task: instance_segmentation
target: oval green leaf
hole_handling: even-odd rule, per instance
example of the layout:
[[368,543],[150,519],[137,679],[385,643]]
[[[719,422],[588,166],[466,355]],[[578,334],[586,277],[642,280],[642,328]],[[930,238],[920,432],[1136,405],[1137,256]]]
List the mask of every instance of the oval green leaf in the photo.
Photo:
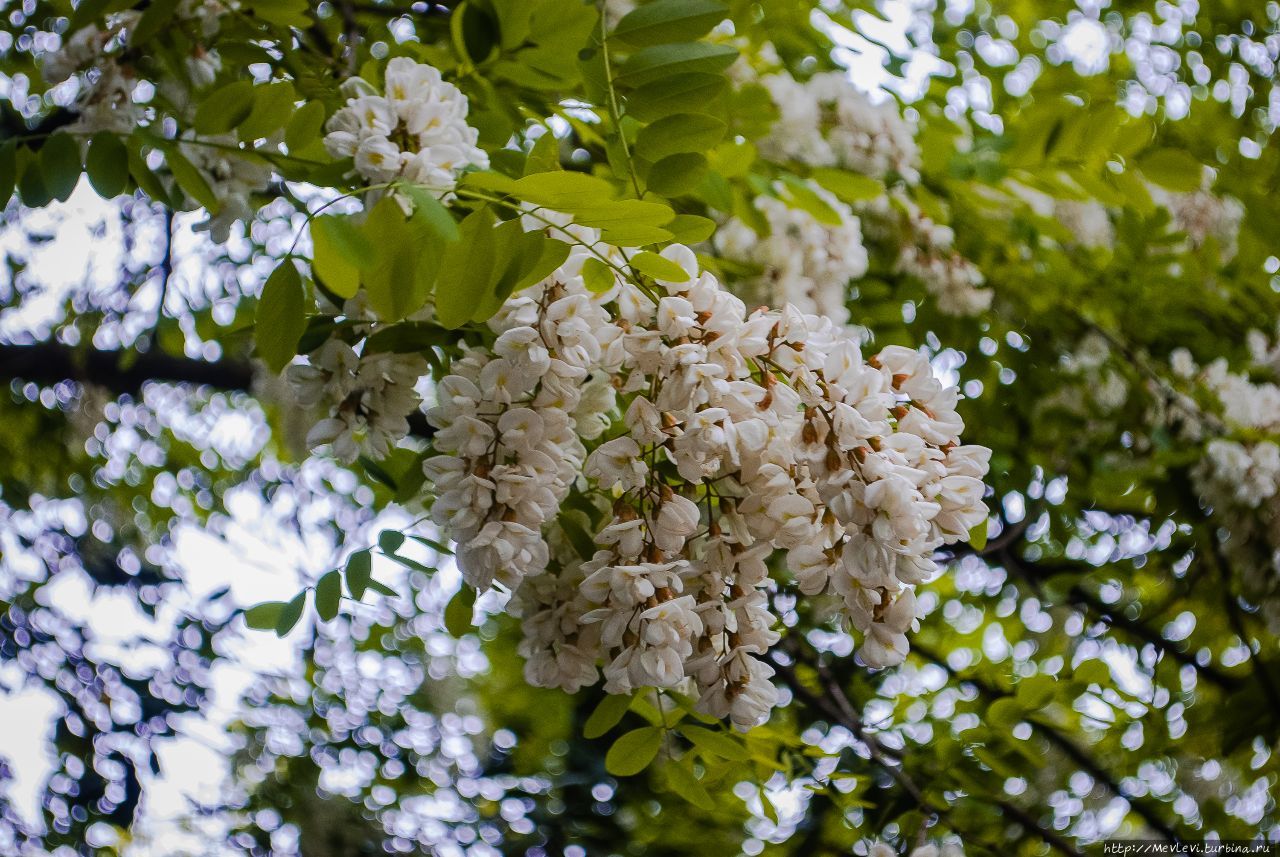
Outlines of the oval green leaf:
[[661,745],[663,734],[661,728],[651,726],[636,729],[624,734],[617,739],[606,754],[605,763],[606,771],[615,776],[632,776],[644,770],[655,758]]
[[292,260],[284,259],[265,283],[256,314],[255,339],[258,355],[274,373],[278,373],[290,362],[297,352],[297,347],[307,324],[305,303],[306,297],[301,278]]

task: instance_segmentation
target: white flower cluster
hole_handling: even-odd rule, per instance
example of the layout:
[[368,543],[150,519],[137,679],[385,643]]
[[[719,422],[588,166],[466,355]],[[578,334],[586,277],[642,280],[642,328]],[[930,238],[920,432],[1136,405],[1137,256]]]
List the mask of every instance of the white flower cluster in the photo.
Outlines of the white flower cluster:
[[1170,212],[1173,228],[1185,234],[1192,249],[1200,249],[1211,238],[1215,240],[1219,249],[1221,261],[1225,264],[1235,257],[1238,249],[1239,230],[1244,216],[1244,206],[1235,198],[1219,196],[1206,188],[1188,193],[1176,193],[1152,186],[1151,191],[1153,198]]
[[1090,249],[1106,248],[1113,247],[1115,242],[1115,231],[1109,214],[1105,206],[1095,201],[1055,200],[1052,206],[1052,214],[1073,237],[1073,241],[1077,246]]
[[400,179],[430,189],[442,195],[452,190],[459,172],[468,167],[488,168],[487,154],[477,146],[478,131],[467,124],[468,99],[454,84],[443,81],[437,68],[398,56],[387,63],[382,94],[361,78],[350,78],[342,86],[349,99],[328,121],[324,144],[331,155],[338,158],[353,157],[357,173],[373,184]]
[[50,84],[61,84],[74,78],[77,89],[73,110],[78,116],[68,129],[74,132],[88,134],[103,130],[119,133],[129,133],[145,116],[144,108],[134,102],[133,93],[137,80],[118,62],[118,55],[141,14],[133,9],[111,14],[102,28],[92,25],[82,27],[70,35],[58,50],[45,55],[42,64],[42,75]]
[[341,339],[330,339],[307,356],[307,362],[288,366],[287,377],[298,403],[305,407],[327,407],[329,415],[314,425],[307,435],[307,442],[312,448],[329,444],[335,457],[349,464],[362,454],[377,459],[381,458],[409,432],[408,416],[418,409],[421,399],[414,386],[429,371],[426,361],[421,356],[384,353],[362,355]]
[[776,306],[790,304],[804,312],[826,316],[839,325],[849,320],[847,304],[849,282],[867,273],[868,255],[863,242],[860,222],[849,207],[821,188],[814,188],[815,193],[840,217],[839,225],[828,225],[820,222],[811,214],[772,196],[757,196],[753,203],[768,225],[769,234],[761,236],[740,218],[731,218],[716,232],[715,243],[718,251],[728,258],[761,268],[761,274],[742,283],[752,297]]
[[[1280,495],[1280,445],[1265,436],[1280,437],[1280,386],[1273,382],[1256,382],[1243,372],[1232,372],[1225,358],[1220,358],[1202,368],[1198,367],[1188,351],[1179,348],[1171,357],[1171,365],[1178,376],[1196,381],[1212,393],[1217,400],[1222,418],[1221,436],[1209,440],[1204,461],[1198,471],[1202,489],[1212,502],[1225,501],[1255,510]],[[1256,359],[1271,357],[1263,337],[1251,335],[1250,342]]]
[[[903,239],[897,266],[900,272],[919,280],[934,297],[941,312],[957,316],[974,315],[989,309],[994,293],[983,286],[985,279],[976,265],[955,250],[953,229],[932,219],[912,200],[904,194],[895,194],[894,199],[905,214],[906,234]],[[878,202],[874,205],[882,211],[888,207],[888,202]]]
[[795,160],[813,166],[838,166],[876,177],[897,177],[909,183],[918,182],[920,157],[912,127],[903,117],[892,99],[876,103],[854,86],[848,73],[841,71],[821,72],[803,82],[798,81],[785,70],[761,77],[760,82],[768,91],[779,111],[779,118],[767,137],[759,143],[764,157],[779,161]]
[[268,164],[264,161],[238,156],[234,152],[239,144],[234,135],[229,134],[181,144],[182,153],[200,170],[220,204],[215,212],[210,212],[205,220],[195,226],[195,231],[207,231],[215,242],[224,243],[228,241],[233,223],[251,221],[257,210],[252,200],[252,195],[266,190],[273,174]]
[[[915,847],[908,852],[908,857],[964,857],[964,850],[960,845],[953,843],[948,843],[940,845],[930,843]],[[864,840],[867,857],[899,857],[898,850],[883,842]]]
[[[894,346],[865,362],[856,343],[828,319],[791,308],[753,311],[698,267],[693,252],[677,245],[662,252],[688,275],[674,281],[639,281],[623,274],[631,254],[600,244],[593,230],[556,227],[550,234],[576,241],[567,262],[542,283],[511,298],[490,324],[497,337],[492,347],[470,350],[439,383],[430,412],[438,454],[424,465],[434,487],[433,519],[459,546],[458,565],[468,585],[484,587],[496,581],[517,592],[513,603],[523,616],[530,682],[573,690],[604,677],[607,692],[692,686],[701,711],[747,726],[765,719],[777,696],[764,655],[777,639],[766,560],[784,550],[795,582],[805,595],[833,594],[863,639],[862,658],[875,667],[901,662],[915,617],[913,586],[934,573],[933,551],[961,539],[987,516],[981,497],[989,450],[958,444],[957,390],[940,384],[924,355]],[[616,266],[614,282],[602,294],[587,290],[581,268],[592,257]],[[589,502],[603,524],[586,529],[590,517],[560,510]],[[569,544],[594,541],[593,549],[579,553]]]

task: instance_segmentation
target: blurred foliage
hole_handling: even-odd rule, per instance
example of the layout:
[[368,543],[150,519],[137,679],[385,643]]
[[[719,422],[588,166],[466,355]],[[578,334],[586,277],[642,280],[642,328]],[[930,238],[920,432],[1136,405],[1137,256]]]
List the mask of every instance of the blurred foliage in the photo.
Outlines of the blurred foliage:
[[[190,853],[301,854],[846,854],[864,838],[882,838],[903,852],[926,840],[962,841],[969,855],[1080,853],[1104,837],[1280,839],[1275,748],[1280,735],[1280,590],[1273,505],[1216,509],[1199,476],[1212,438],[1265,439],[1219,421],[1212,393],[1171,365],[1177,348],[1265,384],[1278,368],[1258,363],[1248,332],[1277,336],[1280,157],[1273,146],[1280,5],[1259,0],[949,3],[910,15],[909,47],[886,48],[898,4],[733,0],[717,40],[755,57],[767,42],[797,80],[843,65],[851,52],[881,57],[886,85],[918,126],[921,181],[874,191],[948,226],[995,296],[990,310],[966,318],[941,313],[925,285],[893,264],[902,235],[870,236],[871,272],[850,288],[851,317],[878,343],[930,348],[965,391],[966,438],[993,448],[988,543],[949,556],[948,571],[920,594],[926,612],[903,667],[872,673],[805,603],[777,595],[787,634],[778,678],[793,698],[767,726],[708,750],[676,698],[636,698],[606,733],[585,737],[603,698],[594,690],[571,697],[525,685],[514,623],[482,599],[478,627],[456,639],[444,627],[456,582],[434,549],[378,550],[377,568],[398,594],[323,623],[301,622],[302,671],[287,678],[260,676],[231,732],[238,743],[224,800],[191,809],[193,830],[212,814],[225,827]],[[191,598],[171,537],[182,527],[233,528],[228,499],[243,491],[280,512],[269,524],[314,536],[335,556],[377,542],[372,517],[418,490],[398,491],[417,454],[345,471],[297,462],[299,416],[262,378],[250,389],[245,368],[258,289],[302,224],[302,182],[333,183],[333,167],[261,154],[279,174],[247,234],[217,249],[193,240],[178,210],[196,208],[164,169],[156,191],[135,168],[119,205],[126,259],[107,283],[84,282],[46,322],[22,321],[46,285],[31,262],[52,233],[15,199],[5,220],[29,245],[11,250],[0,300],[0,365],[10,383],[0,402],[0,681],[7,690],[39,686],[58,701],[41,822],[31,825],[0,801],[0,850],[106,855],[123,850],[157,766],[154,743],[179,732],[180,715],[206,709],[213,666],[243,659],[242,628],[225,591]],[[457,75],[485,145],[497,149],[536,118],[559,116],[568,133],[494,164],[512,175],[538,161],[655,185],[676,214],[750,217],[750,199],[777,178],[810,176],[804,165],[768,162],[743,144],[766,134],[777,111],[757,89],[743,85],[707,107],[728,129],[687,183],[626,175],[601,115],[588,122],[571,102],[600,104],[593,6],[573,0],[310,4],[245,1],[223,19],[220,88],[257,62],[289,77],[299,96],[336,108],[339,80],[395,44]],[[15,6],[0,28],[1,124],[19,174],[34,162],[50,132],[75,118],[41,80],[38,55],[72,15],[129,5],[56,1]],[[65,610],[58,582],[72,578],[156,624],[124,645],[96,645],[90,622]],[[1240,207],[1237,235],[1195,234],[1173,218],[1167,195],[1201,190]],[[637,776],[609,775],[604,758],[619,737],[650,726],[662,729],[663,754]],[[195,35],[175,26],[130,58],[144,77],[181,76]],[[15,356],[37,341],[64,344],[81,361],[57,380]],[[1114,240],[1085,244],[1060,204],[1101,205]],[[402,348],[439,349],[441,331],[404,324]],[[1195,433],[1168,414],[1190,401],[1208,415]],[[158,368],[151,381],[123,383],[129,365]],[[28,205],[43,194],[11,177]],[[163,148],[140,130],[128,145]],[[215,372],[189,383],[192,361]],[[264,26],[284,49],[262,48]]]

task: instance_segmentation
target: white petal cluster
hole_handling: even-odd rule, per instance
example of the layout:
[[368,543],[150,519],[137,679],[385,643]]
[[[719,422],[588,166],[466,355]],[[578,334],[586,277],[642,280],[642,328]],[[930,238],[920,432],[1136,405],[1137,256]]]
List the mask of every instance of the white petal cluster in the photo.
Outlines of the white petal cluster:
[[[1246,372],[1233,372],[1225,358],[1220,358],[1201,368],[1184,348],[1171,355],[1171,365],[1178,376],[1198,382],[1217,399],[1221,421],[1216,427],[1220,436],[1210,439],[1205,450],[1205,458],[1197,472],[1202,489],[1211,502],[1257,509],[1280,495],[1280,447],[1274,438],[1280,438],[1280,385],[1270,381],[1256,381]],[[1250,334],[1250,344],[1257,364],[1266,372],[1271,354],[1265,338],[1259,334]]]
[[[903,212],[905,230],[896,267],[902,273],[919,280],[934,297],[938,310],[948,315],[963,316],[974,315],[989,309],[994,292],[984,287],[985,278],[977,267],[954,248],[955,233],[951,227],[936,222],[905,194],[894,194],[893,203]],[[874,204],[881,214],[887,214],[890,207],[887,199]]]
[[1202,482],[1208,493],[1223,495],[1246,507],[1255,509],[1280,493],[1280,446],[1270,440],[1247,445],[1235,440],[1216,438],[1208,442],[1202,475]]
[[1151,192],[1154,199],[1170,212],[1173,229],[1185,234],[1192,249],[1202,248],[1211,237],[1216,243],[1220,253],[1221,261],[1225,264],[1235,257],[1238,249],[1239,230],[1244,217],[1244,207],[1237,199],[1218,195],[1206,189],[1185,193],[1176,193],[1152,186]]
[[79,115],[69,127],[71,132],[89,134],[99,131],[129,133],[145,116],[144,108],[134,102],[133,93],[136,82],[119,64],[118,57],[130,31],[142,15],[137,11],[127,10],[109,16],[102,28],[92,25],[81,28],[69,36],[60,48],[44,56],[42,64],[42,75],[50,84],[61,84],[74,78],[74,84],[78,89],[72,110]]
[[[747,727],[765,718],[778,697],[765,655],[778,638],[766,560],[784,551],[796,585],[805,595],[838,597],[848,622],[861,634],[863,659],[876,668],[901,662],[916,615],[912,587],[934,572],[933,551],[961,539],[987,515],[981,499],[989,451],[959,444],[956,388],[941,385],[923,354],[889,347],[867,361],[839,325],[795,308],[752,311],[703,271],[689,249],[675,245],[662,253],[689,274],[683,281],[642,284],[623,274],[630,253],[601,244],[593,230],[555,226],[548,233],[577,241],[564,265],[542,283],[511,298],[490,323],[497,341],[472,350],[439,382],[428,418],[437,429],[435,455],[425,465],[436,492],[432,518],[459,546],[458,565],[468,584],[483,587],[495,582],[516,590],[514,605],[524,618],[526,674],[531,683],[574,689],[596,681],[598,669],[609,692],[682,687],[696,693],[700,710]],[[620,273],[602,294],[587,290],[581,268],[592,257],[605,259]],[[594,508],[599,524],[560,509],[571,495]],[[569,547],[568,526],[595,543],[589,557]]]
[[716,247],[725,257],[762,269],[760,274],[742,284],[754,298],[775,306],[790,304],[804,312],[826,316],[838,324],[847,323],[849,316],[847,304],[849,282],[866,274],[869,256],[863,242],[860,222],[849,207],[821,188],[814,188],[814,192],[839,216],[839,225],[828,225],[820,222],[811,214],[772,196],[758,196],[753,203],[768,225],[768,235],[760,235],[740,218],[732,218],[717,231],[715,238]]
[[1109,214],[1105,206],[1095,201],[1055,200],[1052,207],[1052,215],[1073,235],[1073,242],[1078,246],[1092,249],[1113,247],[1115,243],[1115,231]]
[[[964,857],[964,848],[958,844],[953,843],[937,844],[930,843],[921,845],[910,850],[907,857]],[[892,846],[886,843],[872,840],[864,840],[863,844],[866,850],[867,857],[899,857],[898,851]]]
[[819,73],[801,83],[785,71],[764,75],[759,81],[768,91],[779,111],[779,119],[759,147],[763,156],[778,161],[794,160],[813,166],[838,166],[876,177],[897,177],[910,183],[918,182],[920,155],[914,139],[914,129],[903,117],[892,99],[876,103],[853,84],[848,73],[837,71]]
[[215,242],[224,243],[229,239],[230,229],[234,223],[251,221],[257,210],[251,199],[252,195],[264,191],[270,182],[272,171],[265,162],[235,154],[238,142],[233,134],[181,144],[182,153],[201,171],[219,203],[219,208],[195,227],[195,231],[208,231]]
[[288,366],[287,377],[298,403],[305,407],[328,407],[328,416],[315,424],[307,435],[307,444],[313,448],[328,444],[337,459],[350,464],[363,454],[376,459],[384,457],[409,431],[408,416],[418,408],[421,399],[414,386],[429,371],[426,361],[420,356],[385,353],[361,354],[341,339],[331,339],[306,356],[306,362]]
[[467,167],[487,168],[489,158],[477,145],[477,130],[467,124],[468,99],[456,86],[443,80],[437,68],[398,56],[387,63],[382,94],[361,78],[353,78],[344,83],[344,92],[349,95],[347,103],[328,120],[324,142],[330,154],[338,158],[353,157],[357,173],[372,184],[401,179],[444,195],[454,188],[458,174]]

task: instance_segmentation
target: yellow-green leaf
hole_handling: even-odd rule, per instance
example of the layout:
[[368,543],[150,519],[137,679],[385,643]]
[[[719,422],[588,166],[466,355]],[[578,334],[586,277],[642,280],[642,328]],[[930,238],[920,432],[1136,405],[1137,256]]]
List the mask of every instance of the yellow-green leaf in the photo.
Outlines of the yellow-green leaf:
[[661,745],[663,734],[662,728],[649,726],[636,729],[624,734],[617,739],[606,754],[605,769],[614,776],[630,776],[640,773],[654,760]]
[[630,695],[618,694],[607,694],[597,706],[589,717],[584,725],[583,733],[585,738],[592,739],[602,736],[619,723],[629,708],[631,701]]
[[296,267],[290,259],[284,259],[266,281],[257,309],[255,329],[255,341],[258,354],[272,372],[279,372],[290,362],[297,352],[297,346],[306,327],[305,290]]

